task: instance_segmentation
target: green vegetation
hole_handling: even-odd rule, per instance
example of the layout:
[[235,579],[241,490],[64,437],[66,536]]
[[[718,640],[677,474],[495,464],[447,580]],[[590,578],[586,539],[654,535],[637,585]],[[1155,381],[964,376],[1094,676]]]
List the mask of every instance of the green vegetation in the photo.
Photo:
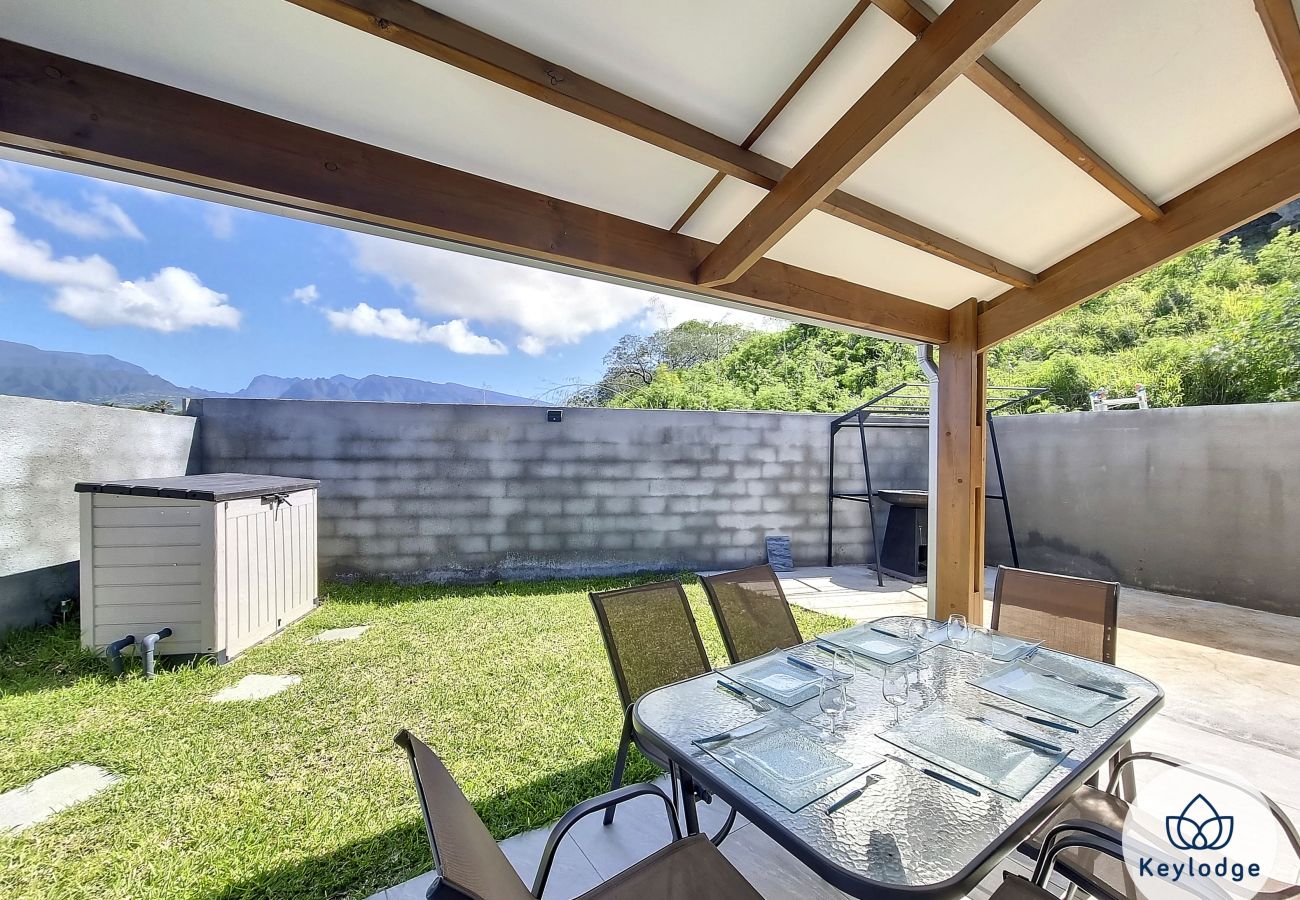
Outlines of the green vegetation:
[[[30,898],[288,898],[361,897],[426,871],[432,865],[405,761],[391,738],[406,726],[437,748],[497,838],[548,824],[570,805],[607,789],[621,723],[621,712],[586,592],[636,582],[625,578],[465,587],[400,586],[386,583],[328,586],[329,601],[305,620],[223,668],[206,663],[167,670],[150,683],[135,675],[111,681],[104,660],[79,649],[77,623],[12,633],[0,646],[0,792],[77,761],[99,765],[125,778],[119,785],[16,836],[0,836],[0,896]],[[210,705],[205,698],[251,673],[301,675],[302,683],[271,699]],[[726,656],[694,576],[683,576],[710,654],[719,663]],[[323,629],[371,624],[357,642],[312,644],[308,640]],[[845,622],[795,609],[805,634],[823,633]],[[650,779],[658,771],[638,756],[630,764],[629,779]]]
[[[1145,384],[1154,407],[1300,400],[1300,235],[1285,229],[1251,254],[1237,241],[1208,243],[1104,293],[1083,305],[998,346],[990,355],[990,384],[1045,386],[1049,391],[1033,410],[1087,409],[1089,391],[1104,386],[1115,396],[1131,396],[1137,384]],[[777,333],[747,333],[735,326],[690,322],[647,337],[628,335],[606,357],[606,373],[600,382],[572,398],[582,404],[648,408],[842,411],[899,382],[921,378],[911,346],[797,324]]]

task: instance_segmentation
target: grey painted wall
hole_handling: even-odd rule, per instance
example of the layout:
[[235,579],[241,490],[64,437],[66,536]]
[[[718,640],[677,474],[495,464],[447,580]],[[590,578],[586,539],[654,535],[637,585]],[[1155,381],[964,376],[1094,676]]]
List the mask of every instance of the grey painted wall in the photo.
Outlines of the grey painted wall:
[[[1291,403],[1006,417],[997,422],[1023,566],[1120,582],[1131,585],[1290,614],[1300,614],[1300,404]],[[1010,562],[1000,508],[988,504],[989,562]]]
[[0,395],[0,630],[49,620],[57,602],[78,593],[79,502],[72,486],[78,481],[118,478],[180,475],[197,470],[196,419],[98,406]]
[[[565,409],[563,423],[548,423],[543,408],[262,400],[203,399],[190,407],[201,419],[203,470],[293,475],[320,478],[320,555],[326,575],[390,575],[423,580],[458,580],[736,567],[764,560],[764,535],[791,534],[796,565],[824,565],[829,417],[820,415],[676,411]],[[870,433],[877,486],[924,487],[925,430],[880,429]],[[867,560],[869,543],[863,505],[843,502],[837,512],[835,561],[840,564]],[[862,478],[855,433],[842,432],[839,469],[845,479]]]

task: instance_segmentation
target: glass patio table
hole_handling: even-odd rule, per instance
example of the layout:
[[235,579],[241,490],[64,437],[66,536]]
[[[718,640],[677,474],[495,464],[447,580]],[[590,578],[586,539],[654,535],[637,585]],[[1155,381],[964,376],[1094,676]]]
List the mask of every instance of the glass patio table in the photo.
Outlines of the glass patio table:
[[[636,743],[673,763],[682,779],[687,828],[697,833],[696,788],[704,789],[732,807],[834,887],[858,898],[957,898],[967,893],[1119,749],[1163,706],[1163,690],[1147,679],[1114,666],[1050,651],[1039,651],[1044,667],[1067,673],[1076,683],[1086,680],[1133,699],[1092,726],[1079,725],[1058,714],[1046,713],[971,684],[1006,668],[1008,664],[943,643],[922,651],[926,669],[902,711],[903,722],[924,710],[956,710],[961,717],[983,717],[995,729],[1008,729],[1066,748],[1070,752],[1018,801],[979,784],[955,770],[907,750],[879,736],[893,726],[895,710],[882,699],[880,675],[885,667],[862,658],[850,689],[858,707],[845,715],[838,729],[844,740],[826,748],[855,764],[886,759],[794,813],[692,742],[743,726],[760,716],[752,706],[717,686],[724,669],[651,691],[634,704],[632,717]],[[830,661],[813,639],[788,653],[825,668]],[[816,697],[782,712],[811,723],[821,714]],[[890,617],[873,624],[904,634],[910,617]],[[859,787],[863,795],[828,814],[831,806]],[[921,770],[928,769],[967,785],[964,791]],[[1055,721],[1077,731],[1041,726],[1025,716]]]

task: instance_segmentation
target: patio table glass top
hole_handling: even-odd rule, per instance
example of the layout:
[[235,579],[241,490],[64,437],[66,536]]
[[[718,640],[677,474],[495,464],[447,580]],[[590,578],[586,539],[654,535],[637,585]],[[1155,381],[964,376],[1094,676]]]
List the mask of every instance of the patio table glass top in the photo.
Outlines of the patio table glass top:
[[[1095,725],[1082,725],[972,684],[1007,669],[1010,663],[943,643],[924,642],[920,658],[924,667],[901,712],[902,728],[894,732],[894,710],[881,696],[883,665],[861,656],[849,691],[858,705],[844,715],[838,731],[844,740],[825,748],[865,771],[794,811],[728,767],[719,756],[693,742],[730,731],[745,735],[760,716],[753,706],[717,685],[725,669],[652,691],[634,705],[633,721],[637,742],[678,765],[684,777],[716,794],[834,886],[858,897],[955,897],[966,893],[1079,785],[1101,766],[1163,704],[1163,691],[1147,679],[1116,667],[1043,649],[1026,661],[1040,671],[1053,671],[1066,692],[1078,684],[1095,684],[1125,699],[1096,694],[1109,712]],[[1003,746],[1008,755],[1032,752],[1032,745],[1006,737],[1005,729],[1061,748],[1066,755],[1052,754],[1027,779],[1023,767],[1016,772],[1021,784],[999,785],[997,767],[982,782],[980,768],[964,768],[927,751],[925,723],[941,721],[987,734],[990,747]],[[822,716],[817,696],[767,715],[792,721],[816,740]],[[787,652],[821,667],[829,667],[829,658],[814,639]],[[910,617],[891,617],[872,624],[905,634]],[[828,813],[837,802],[860,787],[862,796]],[[987,752],[971,754],[976,761],[999,756]],[[1032,719],[1054,721],[1066,728],[1051,728]]]

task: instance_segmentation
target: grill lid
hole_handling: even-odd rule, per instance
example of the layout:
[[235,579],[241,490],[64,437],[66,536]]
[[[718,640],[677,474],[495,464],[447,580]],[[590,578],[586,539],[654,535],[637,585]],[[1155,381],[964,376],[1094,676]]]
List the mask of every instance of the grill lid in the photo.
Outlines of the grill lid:
[[130,495],[206,501],[222,501],[280,493],[289,493],[317,488],[320,484],[319,480],[281,476],[256,475],[235,473],[209,474],[96,482],[79,482],[75,484],[75,492]]

